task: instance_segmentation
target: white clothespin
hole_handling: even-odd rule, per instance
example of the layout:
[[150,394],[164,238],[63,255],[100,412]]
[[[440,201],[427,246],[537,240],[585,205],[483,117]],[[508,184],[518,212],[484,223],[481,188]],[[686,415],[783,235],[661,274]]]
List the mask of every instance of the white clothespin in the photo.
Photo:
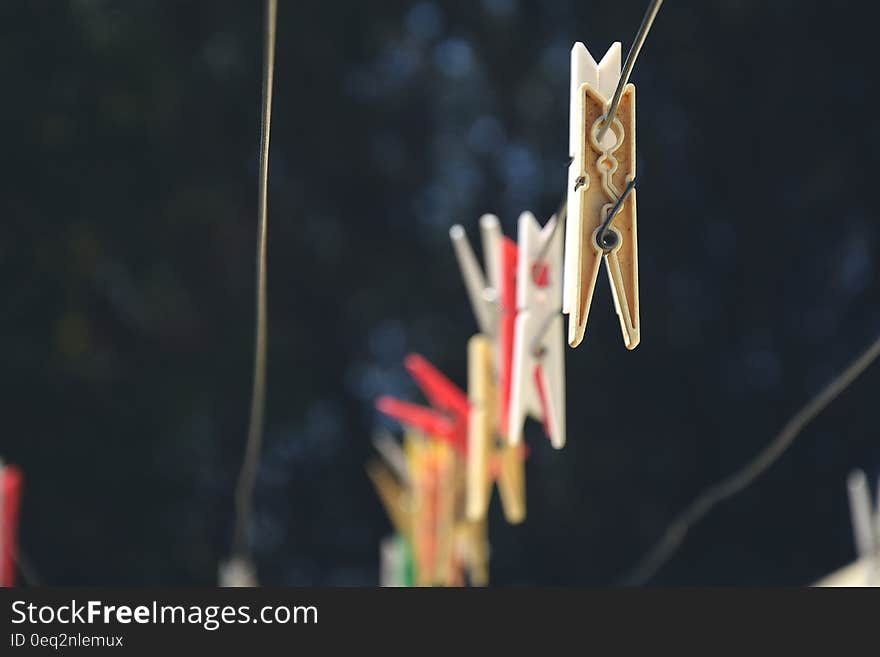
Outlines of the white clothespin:
[[450,236],[465,286],[480,332],[494,340],[498,337],[498,319],[497,298],[500,273],[498,259],[498,244],[502,236],[499,220],[495,215],[485,214],[480,219],[483,251],[486,262],[486,275],[479,265],[463,227],[457,224],[451,227]]
[[488,214],[481,217],[480,222],[486,266],[486,277],[478,264],[462,227],[458,225],[452,227],[450,234],[461,271],[480,331],[468,341],[468,390],[469,402],[467,466],[466,473],[466,516],[473,521],[484,521],[490,498],[493,480],[492,463],[494,458],[498,468],[496,475],[505,516],[513,525],[525,519],[525,483],[523,450],[504,441],[500,446],[496,441],[497,433],[506,439],[511,376],[511,366],[516,308],[516,244],[502,235],[498,217]]
[[867,478],[864,472],[860,470],[855,470],[849,476],[847,482],[851,516],[857,552],[860,561],[868,563],[866,586],[873,586],[880,582],[880,490],[878,490],[877,508],[873,507]]
[[570,125],[570,163],[568,180],[564,273],[563,312],[569,315],[568,342],[573,348],[582,342],[601,259],[605,260],[616,311],[620,322],[626,349],[634,349],[640,341],[637,252],[635,180],[635,87],[631,84],[625,85],[615,116],[599,141],[599,135],[621,74],[620,42],[615,42],[598,65],[582,42],[577,42],[571,52]]
[[562,448],[565,443],[564,333],[562,314],[562,231],[557,229],[558,218],[554,215],[542,229],[531,212],[525,212],[520,215],[518,227],[517,317],[515,321],[512,366],[512,380],[509,413],[509,441],[517,445],[522,439],[524,422],[527,415],[542,422],[554,448]]

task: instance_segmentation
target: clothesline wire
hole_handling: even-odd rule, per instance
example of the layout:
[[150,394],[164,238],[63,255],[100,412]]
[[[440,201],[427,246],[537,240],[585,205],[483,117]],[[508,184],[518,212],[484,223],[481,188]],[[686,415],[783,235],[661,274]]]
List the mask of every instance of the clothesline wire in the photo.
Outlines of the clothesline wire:
[[235,519],[232,548],[233,556],[248,558],[250,551],[248,535],[251,524],[253,495],[263,436],[263,424],[265,405],[267,342],[267,294],[266,273],[268,161],[276,32],[277,0],[265,0],[264,47],[261,114],[261,135],[259,153],[258,199],[258,230],[256,264],[256,296],[255,349],[250,417],[245,452],[235,492]]
[[639,53],[646,39],[655,18],[661,7],[663,0],[652,0],[645,13],[641,24],[629,51],[608,110],[597,134],[597,142],[601,143],[602,139],[614,120],[623,91],[628,81]]
[[674,518],[659,540],[618,583],[627,586],[639,586],[650,580],[681,546],[689,530],[706,516],[714,507],[746,489],[774,464],[792,444],[810,422],[823,411],[865,371],[880,355],[880,336],[878,336],[854,361],[830,381],[813,397],[786,423],[778,434],[749,462],[738,471],[709,487]]

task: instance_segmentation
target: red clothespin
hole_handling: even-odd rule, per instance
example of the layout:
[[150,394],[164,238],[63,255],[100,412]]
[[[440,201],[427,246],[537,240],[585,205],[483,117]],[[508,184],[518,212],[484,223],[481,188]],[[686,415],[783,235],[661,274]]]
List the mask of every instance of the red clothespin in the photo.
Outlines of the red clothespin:
[[379,411],[420,432],[427,436],[446,441],[461,454],[465,454],[467,450],[467,438],[468,416],[470,408],[466,394],[422,356],[411,354],[403,361],[406,369],[432,405],[433,409],[399,400],[388,396],[381,396],[376,403],[376,407]]
[[13,587],[15,583],[15,572],[17,541],[17,533],[22,481],[21,472],[15,466],[4,466],[0,463],[0,587]]
[[503,237],[500,242],[499,310],[498,368],[499,384],[498,425],[501,436],[507,440],[509,433],[509,414],[513,366],[514,330],[517,311],[517,282],[518,248],[516,242],[507,237]]

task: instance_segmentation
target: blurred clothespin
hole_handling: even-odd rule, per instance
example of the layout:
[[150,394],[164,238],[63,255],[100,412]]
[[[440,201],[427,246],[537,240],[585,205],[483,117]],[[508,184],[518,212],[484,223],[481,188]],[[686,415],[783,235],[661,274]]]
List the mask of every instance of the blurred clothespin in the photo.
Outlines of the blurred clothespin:
[[496,352],[494,360],[497,368],[497,430],[502,436],[507,437],[508,413],[511,383],[513,340],[516,304],[517,244],[501,234],[499,218],[487,213],[480,218],[483,248],[486,262],[486,273],[485,277],[478,263],[462,226],[456,225],[450,229],[450,235],[461,272],[480,332],[491,340]]
[[475,334],[468,342],[468,392],[471,409],[469,417],[467,470],[466,475],[466,515],[469,521],[480,521],[485,519],[489,504],[493,481],[498,482],[503,512],[508,522],[515,525],[525,519],[525,470],[523,445],[510,445],[505,439],[499,444],[496,438],[496,418],[495,407],[497,396],[492,374],[493,355],[491,341],[482,334]]
[[469,406],[466,394],[425,359],[417,354],[411,354],[405,358],[405,367],[431,404],[433,409],[406,402],[387,396],[380,397],[375,405],[379,411],[397,420],[403,425],[416,430],[427,436],[447,442],[461,454],[465,454],[467,447],[467,429]]
[[583,339],[600,263],[604,258],[625,346],[633,350],[640,341],[637,250],[635,176],[635,87],[631,83],[625,86],[613,116],[607,116],[621,73],[620,42],[614,43],[598,64],[582,43],[577,42],[571,52],[570,155],[572,159],[569,169],[567,199],[567,222],[565,244],[563,312],[569,315],[568,343],[575,348]]
[[849,475],[847,483],[851,515],[858,559],[867,563],[866,586],[874,586],[880,584],[880,487],[878,487],[876,508],[872,505],[870,489],[866,475],[862,470],[856,470]]
[[562,235],[557,226],[558,218],[554,215],[542,229],[531,212],[525,212],[519,217],[518,240],[517,312],[514,333],[512,360],[512,379],[508,419],[508,438],[512,444],[518,444],[522,439],[525,417],[530,416],[543,422],[546,435],[556,449],[562,448],[565,443],[565,403],[564,332],[562,314]]
[[487,586],[489,581],[488,562],[489,557],[488,524],[485,518],[480,521],[460,523],[456,531],[456,549],[457,557],[467,575],[467,581],[471,586],[480,587]]
[[402,484],[408,485],[409,481],[409,477],[406,458],[404,451],[399,441],[388,430],[378,430],[373,434],[372,443],[384,462],[390,469]]
[[437,554],[437,509],[438,477],[436,453],[434,449],[437,444],[422,440],[408,440],[406,444],[409,461],[411,465],[412,495],[411,503],[412,523],[412,542],[415,577],[414,582],[416,586],[433,586],[436,572]]
[[380,544],[380,587],[412,587],[412,570],[411,555],[407,540],[399,535],[393,535],[382,540]]
[[454,225],[450,230],[450,236],[468,296],[480,331],[492,339],[497,339],[499,269],[498,254],[498,245],[502,237],[499,220],[495,215],[485,214],[480,219],[483,251],[486,262],[486,271],[485,275],[478,262],[462,225]]
[[525,462],[526,456],[525,444],[511,445],[505,441],[496,449],[491,466],[492,475],[497,482],[503,514],[509,524],[518,524],[524,521],[526,517]]
[[244,557],[233,557],[228,560],[220,563],[218,577],[220,587],[255,587],[259,586],[255,566],[250,560]]
[[15,587],[15,579],[17,556],[17,535],[22,483],[22,475],[19,469],[13,466],[9,466],[0,461],[0,587]]
[[490,464],[494,451],[496,416],[495,410],[496,392],[493,378],[492,365],[493,358],[491,341],[486,335],[479,333],[471,337],[468,343],[468,393],[470,408],[468,430],[468,455],[466,467],[466,516],[471,520],[478,520],[485,517],[489,505],[492,483]]
[[497,351],[498,389],[498,432],[506,441],[509,437],[509,414],[513,367],[512,363],[514,344],[514,334],[517,306],[517,274],[518,252],[517,244],[509,238],[503,236],[499,248],[499,331]]
[[366,468],[367,474],[375,488],[382,504],[396,533],[408,537],[411,533],[411,525],[408,506],[408,495],[407,488],[395,477],[390,468],[376,459],[368,461]]
[[460,486],[460,470],[457,466],[460,462],[454,456],[448,444],[436,443],[432,445],[435,462],[436,474],[436,506],[434,522],[436,552],[434,568],[434,582],[443,586],[453,586],[460,585],[459,581],[454,542],[456,521],[461,509],[458,507]]

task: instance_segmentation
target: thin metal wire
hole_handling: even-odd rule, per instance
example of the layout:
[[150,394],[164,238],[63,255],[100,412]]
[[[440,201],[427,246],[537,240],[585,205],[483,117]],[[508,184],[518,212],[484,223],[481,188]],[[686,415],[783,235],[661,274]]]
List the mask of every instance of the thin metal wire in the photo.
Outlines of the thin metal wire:
[[258,190],[258,230],[256,268],[256,298],[255,353],[249,428],[244,458],[238,480],[235,495],[235,525],[233,537],[233,555],[246,558],[249,553],[248,533],[253,502],[253,493],[261,449],[265,403],[266,375],[267,329],[266,257],[267,231],[267,196],[268,162],[276,31],[277,0],[266,0],[261,119],[261,130]]
[[597,134],[597,142],[601,143],[601,141],[608,129],[612,124],[625,86],[629,79],[637,57],[646,39],[647,35],[662,4],[663,0],[652,0],[647,10],[625,61],[619,81],[608,110]]
[[606,252],[612,249],[614,245],[610,245],[606,244],[606,237],[613,220],[620,211],[626,198],[635,187],[636,180],[634,177],[627,185],[622,193],[615,202],[615,203],[607,214],[596,235],[596,241],[598,246]]
[[777,461],[791,445],[804,428],[859,377],[880,355],[880,336],[842,372],[833,379],[788,421],[782,429],[756,457],[738,471],[710,487],[681,512],[667,528],[661,538],[655,545],[619,583],[626,586],[637,586],[643,584],[657,573],[662,566],[670,559],[683,542],[688,530],[707,515],[716,505],[730,498],[745,489]]

